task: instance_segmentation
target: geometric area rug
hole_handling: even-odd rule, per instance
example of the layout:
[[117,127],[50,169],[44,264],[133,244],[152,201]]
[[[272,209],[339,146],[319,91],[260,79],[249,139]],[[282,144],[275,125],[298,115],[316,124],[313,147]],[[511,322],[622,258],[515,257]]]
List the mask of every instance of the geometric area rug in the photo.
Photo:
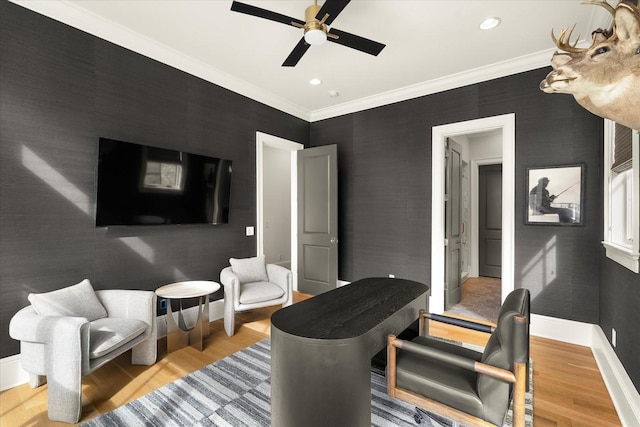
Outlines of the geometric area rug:
[[[129,427],[172,426],[178,427],[193,426],[257,427],[270,426],[270,339],[268,338],[249,347],[187,375],[101,416],[82,424],[83,427],[100,427],[123,426]],[[372,410],[372,425],[377,427],[416,426],[414,419],[415,407],[397,399],[390,398],[386,393],[386,380],[382,375],[371,373]],[[419,426],[432,427],[448,427],[452,425],[450,420],[433,415],[422,420]],[[532,426],[532,396],[530,391],[527,395],[526,426]],[[504,426],[511,425],[510,413],[506,415]]]

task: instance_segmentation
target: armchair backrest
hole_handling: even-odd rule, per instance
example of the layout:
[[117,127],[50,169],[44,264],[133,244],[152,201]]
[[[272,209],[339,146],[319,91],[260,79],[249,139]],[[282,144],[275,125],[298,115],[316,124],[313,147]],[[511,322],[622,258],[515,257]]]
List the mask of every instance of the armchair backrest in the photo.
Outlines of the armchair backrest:
[[[530,296],[529,289],[516,289],[509,294],[505,300],[498,315],[498,320],[496,328],[489,339],[482,356],[481,362],[501,368],[513,371],[514,359],[518,354],[525,354],[528,361],[529,347]],[[477,386],[479,396],[482,402],[492,402],[483,406],[492,413],[486,414],[486,419],[496,424],[501,424],[509,403],[512,385],[484,374],[479,374]],[[526,326],[523,331],[515,327],[514,317],[521,316],[525,317]],[[526,334],[525,339],[519,339],[514,336],[515,331]],[[517,348],[517,346],[526,346],[526,348]],[[497,404],[504,401],[504,405]]]

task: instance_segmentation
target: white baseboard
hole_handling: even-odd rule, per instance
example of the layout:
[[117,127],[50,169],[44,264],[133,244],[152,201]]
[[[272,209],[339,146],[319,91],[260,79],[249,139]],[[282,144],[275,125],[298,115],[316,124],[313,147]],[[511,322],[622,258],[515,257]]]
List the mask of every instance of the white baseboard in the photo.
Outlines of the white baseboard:
[[[20,354],[0,359],[0,392],[29,382],[29,374],[23,370],[21,363]],[[224,307],[223,300],[216,300],[209,303],[209,317],[210,321],[221,319],[224,313]],[[158,339],[166,337],[166,315],[162,315],[157,317],[157,327]],[[197,307],[192,307],[182,311],[186,322],[189,324],[194,324],[197,317]]]
[[551,317],[534,314],[531,314],[530,334],[534,336],[542,337],[577,345],[592,347],[592,341],[593,329],[596,325],[592,324]]
[[20,354],[11,356],[0,359],[0,392],[29,382],[29,377],[27,372],[22,369]]
[[621,422],[623,426],[640,426],[640,394],[635,387],[604,333],[599,326],[594,326],[591,349],[604,381],[615,407]]
[[[584,346],[590,347],[623,426],[640,426],[640,395],[633,384],[622,364],[613,350],[601,328],[597,325],[532,314],[530,331],[531,335]],[[0,359],[0,392],[28,382],[28,374],[22,369],[20,361],[20,354]],[[223,318],[223,300],[217,300],[210,303],[209,312],[211,321]],[[158,316],[158,338],[166,337],[166,326],[165,315]],[[193,322],[197,314],[197,307],[192,307],[183,311],[187,322]],[[339,286],[344,286],[350,282],[339,281]]]

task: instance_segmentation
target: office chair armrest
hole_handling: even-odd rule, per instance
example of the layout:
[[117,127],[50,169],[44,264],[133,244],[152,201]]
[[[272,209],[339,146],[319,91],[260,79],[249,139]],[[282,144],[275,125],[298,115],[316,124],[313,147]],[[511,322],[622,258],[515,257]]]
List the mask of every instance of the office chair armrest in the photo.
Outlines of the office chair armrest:
[[390,373],[393,370],[394,384],[395,388],[396,348],[413,353],[426,358],[435,360],[464,369],[475,372],[488,375],[494,378],[511,383],[516,383],[516,377],[513,372],[458,355],[409,341],[397,339],[394,335],[388,335],[388,355],[387,359]]
[[448,316],[429,313],[424,310],[420,310],[419,324],[420,328],[419,332],[421,336],[426,336],[426,321],[431,320],[477,331],[487,333],[491,333],[495,330],[496,326],[494,323],[489,324],[481,323],[452,317]]

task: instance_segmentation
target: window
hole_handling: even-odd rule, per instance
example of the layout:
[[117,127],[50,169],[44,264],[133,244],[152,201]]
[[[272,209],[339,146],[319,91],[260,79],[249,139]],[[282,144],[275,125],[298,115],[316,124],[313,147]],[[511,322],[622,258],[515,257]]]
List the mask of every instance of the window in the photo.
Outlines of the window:
[[635,272],[639,273],[640,231],[640,174],[639,133],[614,122],[605,119],[604,152],[604,208],[604,239],[603,243],[608,257]]
[[183,156],[183,153],[175,151],[152,147],[145,146],[142,148],[143,152],[140,182],[140,191],[145,192],[181,194],[184,190],[187,166],[187,156]]

